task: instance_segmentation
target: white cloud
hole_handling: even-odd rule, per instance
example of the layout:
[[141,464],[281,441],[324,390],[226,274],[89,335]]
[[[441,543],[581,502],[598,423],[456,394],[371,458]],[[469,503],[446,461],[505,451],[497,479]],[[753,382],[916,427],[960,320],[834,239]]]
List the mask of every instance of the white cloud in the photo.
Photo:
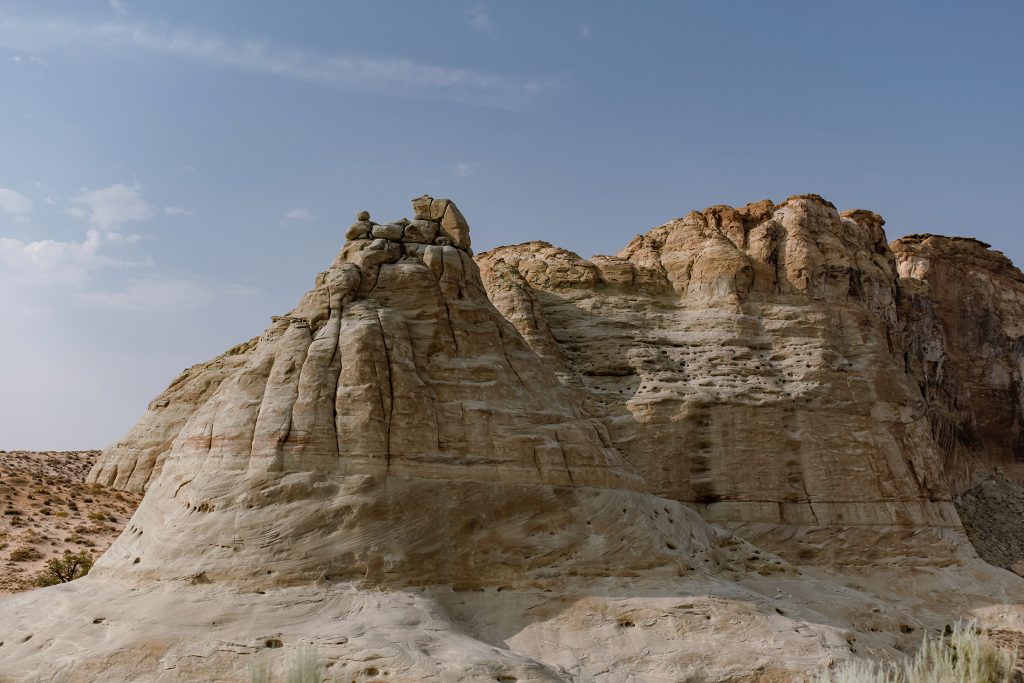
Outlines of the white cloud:
[[164,208],[164,214],[171,216],[190,216],[194,215],[192,211],[182,207],[168,206]]
[[108,243],[119,244],[134,244],[140,242],[143,238],[143,236],[138,234],[124,234],[117,232],[104,232],[103,237],[104,241]]
[[78,300],[99,308],[127,312],[175,312],[195,310],[204,307],[216,299],[231,296],[245,296],[257,293],[257,289],[199,279],[169,278],[130,279],[116,289],[83,291],[76,294]]
[[310,211],[302,207],[296,207],[284,213],[282,218],[287,221],[308,221],[313,219],[316,217]]
[[[108,244],[122,245],[135,243],[138,236],[103,232],[91,227],[82,242],[43,240],[30,242],[0,237],[0,309],[7,311],[38,312],[59,308],[69,297],[92,308],[129,312],[173,312],[199,309],[219,298],[247,296],[258,292],[253,288],[219,282],[200,277],[165,276],[158,273],[140,276],[155,265],[151,258],[129,259],[114,257],[103,251]],[[54,299],[54,287],[60,288],[60,296]],[[138,274],[127,277],[115,273]]]
[[453,169],[453,175],[460,177],[468,177],[476,174],[476,169],[477,165],[469,162],[457,162]]
[[33,208],[33,200],[26,196],[16,191],[5,188],[0,188],[0,212],[13,215],[22,218],[27,218],[27,215],[31,213]]
[[129,187],[122,184],[115,184],[103,189],[86,192],[72,199],[73,203],[82,205],[87,208],[75,207],[68,210],[71,215],[88,220],[92,226],[104,231],[112,231],[125,223],[145,221],[153,217],[155,209],[144,200],[138,187]]
[[25,57],[19,55],[15,55],[9,58],[9,61],[16,63],[25,63],[34,64],[42,66],[46,66],[47,64],[42,58],[32,55]]
[[476,6],[469,8],[464,12],[470,25],[475,31],[488,35],[494,34],[494,26],[491,18],[484,8],[482,4],[477,4]]
[[10,238],[0,238],[0,263],[3,267],[1,281],[6,289],[12,285],[46,286],[51,285],[85,285],[95,270],[102,268],[129,266],[129,262],[107,256],[101,253],[103,238],[98,230],[90,228],[83,242],[69,242],[50,240],[27,242]]
[[[240,69],[278,77],[374,92],[427,99],[438,99],[510,109],[526,107],[538,94],[558,85],[553,79],[525,80],[514,76],[465,68],[418,63],[408,59],[387,56],[375,57],[356,54],[321,55],[286,46],[275,45],[255,40],[236,39],[161,25],[157,26],[121,19],[100,23],[86,23],[64,19],[30,21],[9,16],[0,18],[0,47],[20,51],[100,50],[105,51],[133,50],[182,58],[226,68]],[[469,18],[475,25],[486,26],[491,20],[485,13]]]
[[586,24],[582,24],[579,31],[579,38],[583,39],[587,39],[591,37],[591,32],[590,27]]
[[127,10],[121,0],[108,0],[110,7],[117,13],[122,15],[127,13]]

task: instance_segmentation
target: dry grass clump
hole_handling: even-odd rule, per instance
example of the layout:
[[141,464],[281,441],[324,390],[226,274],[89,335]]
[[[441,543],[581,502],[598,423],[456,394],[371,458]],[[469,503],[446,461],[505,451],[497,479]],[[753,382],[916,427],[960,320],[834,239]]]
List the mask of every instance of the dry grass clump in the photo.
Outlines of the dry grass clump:
[[[301,647],[296,652],[294,660],[284,680],[288,683],[321,683],[324,672],[324,667],[320,659],[318,651],[313,647]],[[279,679],[275,678],[271,669],[267,664],[265,660],[257,659],[250,666],[250,683],[273,683]]]
[[926,635],[922,646],[915,657],[900,666],[856,660],[845,662],[834,671],[825,673],[815,679],[817,683],[1010,683],[1014,680],[1016,654],[1000,647],[981,635],[973,623],[965,624],[959,622],[953,630],[944,637],[933,639]]
[[38,559],[42,557],[42,555],[34,546],[28,545],[20,545],[9,552],[8,559],[12,562],[24,562]]

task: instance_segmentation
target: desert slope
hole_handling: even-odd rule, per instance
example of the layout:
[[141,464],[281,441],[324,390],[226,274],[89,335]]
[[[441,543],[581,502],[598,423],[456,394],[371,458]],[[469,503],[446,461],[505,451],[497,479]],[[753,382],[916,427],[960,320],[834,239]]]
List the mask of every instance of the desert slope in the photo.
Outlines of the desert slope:
[[83,484],[86,475],[94,465],[99,453],[95,451],[57,452],[0,451],[0,500],[4,503],[0,518],[0,595],[34,588],[33,577],[44,568],[47,560],[61,556],[66,551],[77,553],[85,551],[94,556],[102,554],[121,531],[141,498],[138,494]]

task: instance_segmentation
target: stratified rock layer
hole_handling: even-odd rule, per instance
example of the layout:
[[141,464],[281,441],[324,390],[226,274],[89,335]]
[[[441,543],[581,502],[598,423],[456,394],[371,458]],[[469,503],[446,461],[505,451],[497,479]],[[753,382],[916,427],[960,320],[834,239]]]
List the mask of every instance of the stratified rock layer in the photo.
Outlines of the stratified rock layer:
[[587,259],[540,242],[495,250],[472,260],[468,223],[452,201],[424,196],[413,200],[414,218],[379,224],[360,211],[338,256],[297,306],[255,339],[183,374],[91,472],[92,482],[147,492],[124,532],[85,580],[0,600],[0,681],[66,675],[69,681],[248,681],[248,663],[262,658],[281,669],[297,649],[312,645],[339,679],[469,681],[784,680],[853,655],[890,658],[918,643],[920,634],[968,615],[1008,632],[1024,628],[1021,579],[977,560],[951,503],[947,452],[931,437],[936,427],[915,375],[917,339],[907,325],[897,265],[876,213],[838,211],[821,197],[811,196],[696,212],[635,238],[619,256]]
[[915,235],[896,240],[892,246],[899,262],[900,284],[903,293],[900,313],[905,325],[909,366],[926,402],[935,440],[942,452],[950,484],[958,493],[970,487],[980,477],[999,467],[1014,480],[1024,483],[1024,276],[1005,256],[976,239]]
[[[795,196],[777,206],[765,201],[737,209],[721,206],[690,214],[635,238],[619,255],[584,258],[542,242],[494,249],[479,258],[491,298],[541,356],[588,397],[588,407],[608,425],[612,443],[638,468],[653,493],[696,505],[708,520],[746,528],[752,538],[780,527],[823,528],[880,527],[934,529],[958,527],[921,394],[904,373],[904,342],[897,317],[897,265],[877,215],[866,211],[840,212],[817,195]],[[779,552],[806,551],[787,534]],[[853,555],[863,549],[847,543]]]

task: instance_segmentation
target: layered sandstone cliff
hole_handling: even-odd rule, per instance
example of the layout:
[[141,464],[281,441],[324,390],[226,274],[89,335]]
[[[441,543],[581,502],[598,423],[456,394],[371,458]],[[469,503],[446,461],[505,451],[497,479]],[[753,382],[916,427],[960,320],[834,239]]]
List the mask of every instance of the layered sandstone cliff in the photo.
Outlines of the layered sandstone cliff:
[[85,580],[0,601],[0,680],[65,675],[72,681],[247,680],[247,664],[256,657],[279,663],[312,644],[339,678],[404,680],[785,680],[851,656],[893,658],[917,643],[921,632],[970,616],[1007,630],[1024,630],[1024,586],[1019,578],[978,560],[951,504],[952,461],[922,369],[922,329],[954,314],[921,297],[919,321],[906,315],[910,285],[873,212],[839,212],[826,200],[810,195],[735,209],[717,206],[668,223],[634,239],[618,256],[586,259],[542,242],[502,248],[471,258],[469,225],[452,201],[421,196],[413,201],[414,219],[377,224],[363,211],[336,259],[292,312],[275,320],[261,336],[181,376],[149,409],[130,433],[104,453],[90,480],[147,493],[125,531]]
[[999,467],[1018,482],[1024,481],[1024,275],[1003,255],[978,240],[915,234],[892,243],[898,261],[902,296],[900,315],[906,329],[908,366],[928,406],[928,415],[936,443],[942,451],[951,486],[958,492],[969,488],[981,476]]
[[[812,529],[871,527],[866,539],[882,534],[911,537],[921,530],[956,529],[959,525],[931,431],[926,402],[904,371],[906,343],[898,315],[899,290],[896,259],[886,242],[880,217],[868,211],[840,212],[817,195],[792,197],[776,207],[767,200],[738,209],[718,206],[670,222],[632,240],[618,255],[584,258],[542,242],[494,249],[479,258],[491,299],[536,350],[587,396],[589,406],[608,426],[612,443],[639,469],[650,488],[659,495],[695,505],[708,520],[744,528],[755,537],[782,527]],[[818,544],[800,545],[789,531],[775,549],[808,558]],[[898,542],[893,552],[901,556],[906,549]],[[859,553],[858,544],[847,544],[848,552]]]

